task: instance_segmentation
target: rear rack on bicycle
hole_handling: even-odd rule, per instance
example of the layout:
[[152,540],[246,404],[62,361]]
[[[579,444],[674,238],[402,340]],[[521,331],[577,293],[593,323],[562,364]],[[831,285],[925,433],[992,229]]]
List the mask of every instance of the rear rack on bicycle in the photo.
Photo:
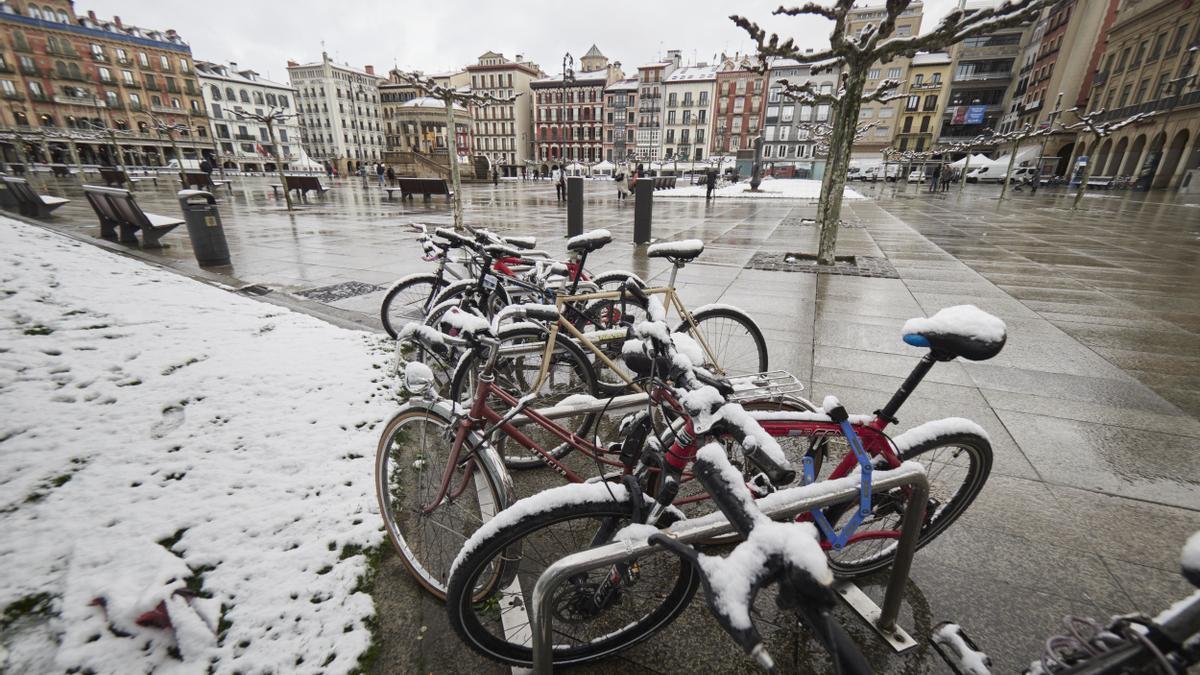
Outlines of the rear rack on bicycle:
[[805,389],[799,379],[787,371],[779,370],[774,370],[755,374],[735,376],[728,378],[734,389],[734,393],[727,397],[729,401],[736,402],[750,400],[761,400],[765,398],[782,398],[788,396],[796,397],[800,395]]

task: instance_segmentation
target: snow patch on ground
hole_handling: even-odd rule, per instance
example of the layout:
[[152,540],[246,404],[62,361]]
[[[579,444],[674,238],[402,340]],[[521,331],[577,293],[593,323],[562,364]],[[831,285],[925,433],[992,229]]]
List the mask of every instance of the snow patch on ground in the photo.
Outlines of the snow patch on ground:
[[[750,192],[749,181],[743,181],[718,188],[714,191],[714,196],[723,199],[817,199],[820,195],[821,181],[805,179],[764,179],[759,188],[759,192]],[[654,197],[705,197],[707,188],[703,185],[687,185],[670,189],[654,191]],[[845,199],[864,199],[863,195],[847,186],[843,193]]]
[[372,599],[358,587],[368,565],[363,549],[380,544],[382,533],[371,481],[378,424],[393,410],[380,340],[215,288],[20,222],[0,218],[0,467],[0,608],[40,595],[50,600],[36,628],[0,637],[0,650],[29,662],[53,663],[53,669],[102,672],[348,672],[371,641]]

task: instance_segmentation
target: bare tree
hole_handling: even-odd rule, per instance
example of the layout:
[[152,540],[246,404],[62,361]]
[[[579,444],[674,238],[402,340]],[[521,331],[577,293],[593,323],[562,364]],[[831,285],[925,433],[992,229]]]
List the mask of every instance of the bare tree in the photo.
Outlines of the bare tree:
[[[1051,127],[1037,128],[1028,123],[1021,127],[995,137],[998,143],[1012,142],[1012,147],[1001,193],[999,199],[1004,200],[1010,184],[1011,177],[1019,147],[1024,141],[1041,137],[1051,133]],[[1039,179],[1040,177],[1040,163],[1039,165]]]
[[899,80],[883,80],[873,91],[865,91],[868,73],[873,64],[901,57],[910,57],[919,51],[939,51],[970,37],[986,34],[1033,19],[1054,0],[1010,0],[996,7],[967,12],[960,9],[951,10],[934,30],[919,36],[901,37],[894,36],[897,20],[914,0],[886,0],[883,19],[877,24],[869,24],[856,34],[849,32],[850,11],[854,8],[855,0],[838,0],[831,6],[810,2],[791,8],[779,7],[773,14],[790,16],[815,15],[833,21],[829,48],[808,54],[790,38],[783,40],[746,18],[734,14],[730,18],[756,42],[761,65],[765,69],[769,59],[781,57],[812,65],[813,72],[840,69],[840,85],[836,92],[822,93],[810,83],[784,88],[791,97],[831,105],[834,130],[830,140],[829,163],[822,185],[818,216],[821,232],[818,259],[821,264],[833,264],[842,197],[853,143],[854,130],[862,103],[876,101],[883,102],[898,96]]
[[282,124],[285,120],[298,116],[298,113],[284,113],[282,108],[272,107],[264,114],[254,113],[236,108],[232,111],[239,120],[252,120],[266,125],[278,176],[283,190],[288,211],[293,211],[293,204],[284,174],[283,163],[278,145],[275,140],[274,125],[278,123]]
[[178,171],[183,189],[187,187],[183,156],[178,147],[176,140],[176,134],[185,133],[189,132],[189,128],[185,125],[164,120],[155,116],[151,115],[151,119],[154,124],[156,132],[161,136],[165,135],[168,139],[173,150],[176,160],[179,164]]
[[[1073,124],[1063,126],[1063,130],[1085,132],[1091,135],[1091,139],[1086,148],[1094,155],[1100,141],[1114,132],[1127,126],[1143,122],[1157,115],[1158,111],[1139,113],[1121,119],[1104,122],[1100,121],[1106,111],[1102,108],[1089,113],[1082,112],[1076,107],[1066,111],[1075,115],[1079,121]],[[1079,186],[1071,208],[1077,209],[1087,188],[1093,162],[1089,161],[1084,167]]]
[[396,71],[397,77],[418,89],[427,96],[443,101],[446,107],[447,121],[447,147],[449,156],[454,224],[456,230],[464,229],[462,206],[460,173],[458,165],[454,105],[459,105],[466,109],[470,106],[485,107],[489,105],[514,102],[521,93],[506,97],[495,96],[489,93],[479,93],[438,85],[433,79],[416,72],[407,73]]

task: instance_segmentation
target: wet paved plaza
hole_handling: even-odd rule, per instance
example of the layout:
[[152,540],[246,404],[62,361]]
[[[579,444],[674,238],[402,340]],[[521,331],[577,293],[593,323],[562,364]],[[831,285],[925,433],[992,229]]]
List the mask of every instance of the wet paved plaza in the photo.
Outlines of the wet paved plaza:
[[[740,306],[757,320],[768,338],[772,365],[799,375],[815,400],[834,393],[853,410],[868,412],[881,406],[921,355],[899,339],[904,319],[971,302],[1007,321],[1010,336],[1005,350],[991,362],[939,364],[900,413],[901,430],[930,419],[956,415],[977,421],[990,434],[996,455],[992,475],[980,498],[949,531],[917,555],[902,621],[922,642],[917,651],[890,657],[861,624],[849,617],[846,623],[883,672],[945,671],[925,641],[933,624],[948,619],[962,623],[1003,673],[1016,671],[1037,656],[1044,638],[1060,632],[1063,614],[1101,617],[1133,610],[1156,612],[1189,590],[1178,574],[1178,548],[1200,522],[1200,209],[1164,194],[1088,196],[1081,211],[1071,211],[1069,197],[1052,191],[1020,192],[1000,204],[993,186],[969,186],[964,194],[926,195],[915,186],[860,186],[867,199],[846,201],[838,253],[887,259],[899,279],[746,269],[757,254],[815,251],[818,232],[810,223],[816,205],[807,201],[655,199],[654,237],[661,239],[700,238],[707,243],[703,256],[679,274],[682,297],[692,306],[716,301]],[[443,199],[406,204],[342,179],[331,192],[289,215],[263,178],[237,178],[219,203],[233,259],[233,269],[199,270],[181,229],[166,238],[166,252],[132,253],[233,287],[258,283],[299,308],[375,326],[382,287],[403,275],[431,267],[420,260],[409,223],[450,224],[449,204]],[[384,672],[499,670],[466,652],[447,631],[440,605],[425,598],[389,554],[377,581]],[[598,670],[752,672],[752,665],[719,630],[699,601],[664,633]],[[549,183],[505,182],[465,187],[467,222],[506,233],[534,234],[551,253],[563,252],[566,211]],[[592,270],[624,269],[665,282],[668,265],[632,245],[633,203],[617,203],[611,181],[586,186],[586,228],[610,228],[616,240],[588,260]],[[48,180],[43,192],[72,198],[49,226],[91,238],[99,228],[77,185]],[[789,672],[814,667],[808,640],[785,625],[769,632],[771,651]],[[165,175],[157,188],[143,184],[135,191],[145,210],[174,215],[178,207]],[[323,303],[294,294],[348,282],[365,292]],[[884,578],[866,589],[879,598]]]

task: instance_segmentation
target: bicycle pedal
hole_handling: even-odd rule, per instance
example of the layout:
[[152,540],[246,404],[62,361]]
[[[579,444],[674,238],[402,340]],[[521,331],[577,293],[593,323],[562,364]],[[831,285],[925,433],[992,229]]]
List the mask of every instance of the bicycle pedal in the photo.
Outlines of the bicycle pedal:
[[930,643],[950,668],[957,675],[991,675],[990,668],[992,664],[990,657],[979,649],[977,645],[960,625],[944,620],[935,627],[929,639]]

